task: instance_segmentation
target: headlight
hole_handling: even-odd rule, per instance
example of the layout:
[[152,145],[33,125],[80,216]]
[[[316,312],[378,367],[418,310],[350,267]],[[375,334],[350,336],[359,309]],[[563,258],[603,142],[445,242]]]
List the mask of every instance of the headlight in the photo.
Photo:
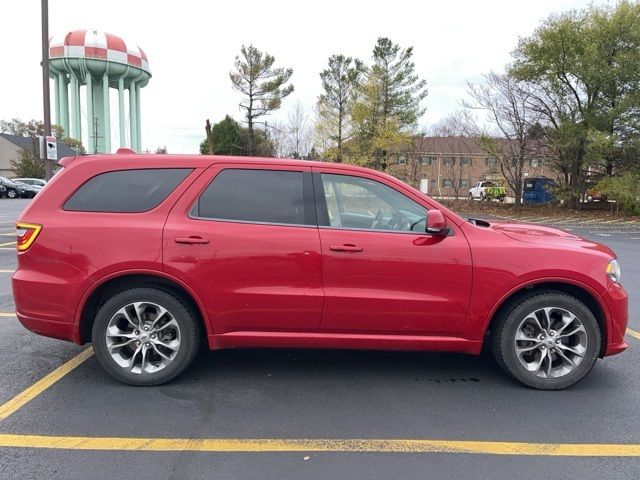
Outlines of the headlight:
[[607,275],[611,278],[612,281],[618,284],[620,283],[621,273],[619,262],[615,258],[608,263],[606,270]]

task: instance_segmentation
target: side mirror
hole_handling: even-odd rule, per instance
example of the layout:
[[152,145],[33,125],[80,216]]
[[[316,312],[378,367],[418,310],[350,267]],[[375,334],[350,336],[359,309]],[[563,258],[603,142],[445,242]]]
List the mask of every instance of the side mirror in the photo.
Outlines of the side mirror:
[[450,230],[447,224],[446,218],[442,212],[438,210],[428,210],[426,218],[426,228],[425,230],[427,234],[438,236],[443,236],[448,235]]

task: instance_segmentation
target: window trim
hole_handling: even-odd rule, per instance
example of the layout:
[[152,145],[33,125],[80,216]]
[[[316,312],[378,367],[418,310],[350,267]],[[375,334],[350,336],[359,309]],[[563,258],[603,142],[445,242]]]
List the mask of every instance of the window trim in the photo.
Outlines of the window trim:
[[[421,206],[427,212],[431,209],[418,202],[402,192],[388,184],[377,179],[359,175],[352,173],[339,173],[335,171],[330,171],[314,170],[312,175],[313,177],[313,183],[316,201],[316,206],[318,222],[318,229],[324,229],[344,231],[352,231],[374,233],[389,233],[407,235],[429,236],[425,231],[407,231],[372,229],[351,227],[331,226],[329,221],[328,210],[324,193],[324,187],[321,175],[322,174],[360,178],[376,182],[388,187],[409,200]],[[327,222],[322,225],[321,221]]]
[[[187,217],[193,220],[243,224],[249,224],[271,226],[293,227],[318,228],[316,209],[314,203],[313,181],[311,177],[311,170],[290,168],[271,168],[267,165],[252,165],[248,166],[240,165],[228,164],[219,169],[195,197],[194,201],[188,210]],[[301,224],[293,223],[267,222],[251,220],[245,220],[221,218],[201,216],[197,212],[200,198],[209,187],[216,179],[220,173],[226,170],[246,170],[276,172],[287,172],[302,173],[303,177],[303,204],[305,223]]]

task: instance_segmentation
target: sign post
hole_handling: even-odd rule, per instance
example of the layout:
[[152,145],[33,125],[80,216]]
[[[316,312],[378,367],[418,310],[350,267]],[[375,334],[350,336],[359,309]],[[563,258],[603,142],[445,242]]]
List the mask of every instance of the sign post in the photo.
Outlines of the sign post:
[[57,140],[55,136],[49,136],[39,137],[40,145],[40,158],[45,161],[45,165],[50,161],[57,162],[58,158],[57,149]]

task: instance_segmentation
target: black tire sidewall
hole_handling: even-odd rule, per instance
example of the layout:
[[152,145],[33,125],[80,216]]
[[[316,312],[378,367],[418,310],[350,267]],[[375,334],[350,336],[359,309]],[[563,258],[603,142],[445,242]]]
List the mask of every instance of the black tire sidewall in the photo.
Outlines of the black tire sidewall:
[[13,199],[18,198],[18,196],[17,191],[16,191],[13,189],[9,189],[7,192],[7,197]]
[[[101,366],[113,377],[120,381],[131,385],[142,386],[158,385],[170,381],[184,371],[193,360],[197,352],[200,338],[200,332],[194,314],[177,297],[163,290],[149,287],[135,287],[116,294],[104,303],[100,308],[95,319],[92,330],[92,339],[94,351]],[[140,301],[147,301],[155,303],[167,309],[174,317],[179,326],[181,335],[180,348],[174,360],[166,367],[159,372],[144,374],[140,374],[128,372],[116,363],[111,357],[106,346],[106,328],[111,318],[119,309],[128,304]]]
[[[602,340],[599,326],[592,312],[584,304],[574,297],[560,293],[545,293],[533,295],[515,306],[505,318],[498,330],[497,344],[494,353],[498,361],[506,372],[522,383],[532,388],[554,390],[566,388],[580,381],[592,368],[599,355]],[[587,333],[588,344],[586,353],[580,365],[572,372],[560,378],[544,378],[538,377],[525,369],[520,363],[515,352],[514,343],[515,334],[519,324],[532,311],[545,307],[557,307],[565,309],[571,312],[581,320]]]

